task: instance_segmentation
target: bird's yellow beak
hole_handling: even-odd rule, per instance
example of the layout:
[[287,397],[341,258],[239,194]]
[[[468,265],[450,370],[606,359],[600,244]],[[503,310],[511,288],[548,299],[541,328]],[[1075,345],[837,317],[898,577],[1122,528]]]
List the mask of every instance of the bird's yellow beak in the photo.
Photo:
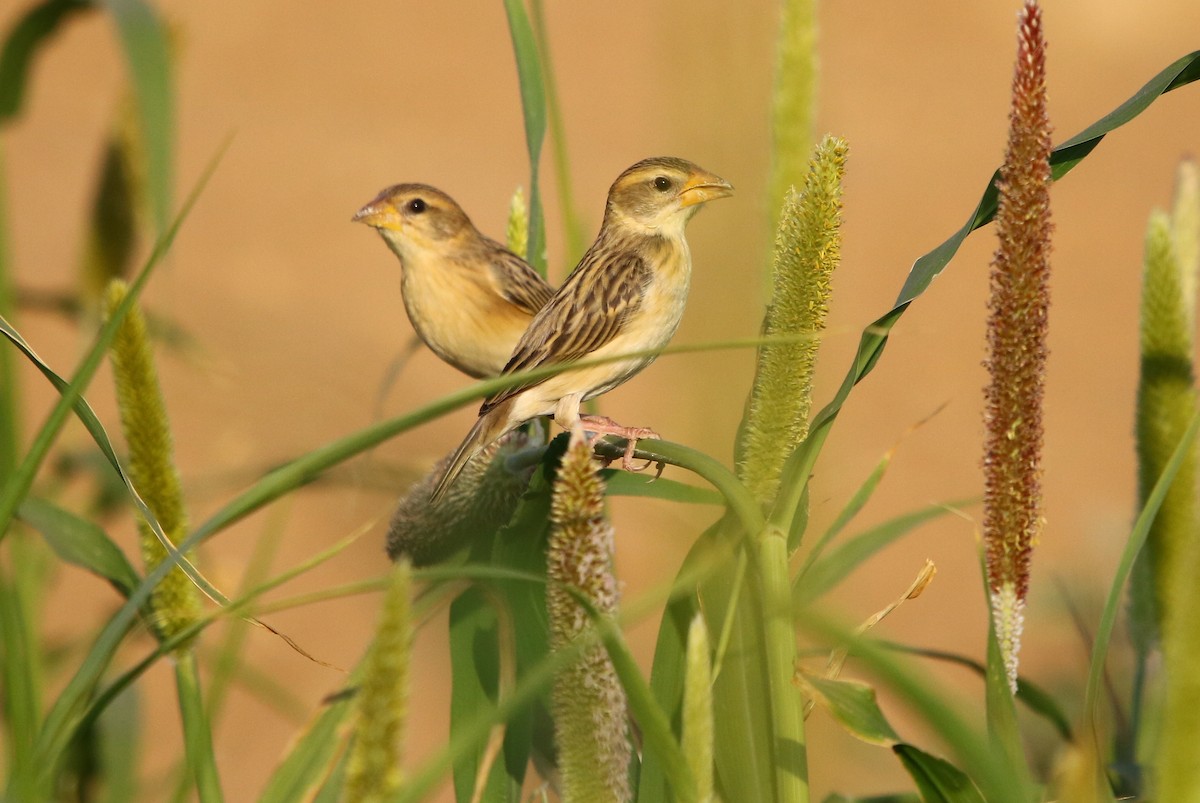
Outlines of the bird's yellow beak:
[[680,204],[684,207],[692,206],[716,199],[733,195],[733,188],[730,183],[712,173],[702,172],[693,175],[688,179],[680,193]]
[[357,211],[352,218],[352,222],[359,222],[375,228],[385,228],[394,229],[399,228],[400,216],[396,214],[392,204],[377,198]]

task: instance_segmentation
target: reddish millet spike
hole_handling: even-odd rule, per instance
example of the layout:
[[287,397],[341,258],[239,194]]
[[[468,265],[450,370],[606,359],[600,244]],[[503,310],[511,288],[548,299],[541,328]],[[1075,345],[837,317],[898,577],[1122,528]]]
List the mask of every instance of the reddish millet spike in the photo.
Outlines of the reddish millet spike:
[[[989,587],[995,597],[1004,597],[1016,608],[1002,615],[1008,621],[999,631],[1019,639],[1020,615],[1028,590],[1031,549],[1042,529],[1041,492],[1042,403],[1046,354],[1050,236],[1052,229],[1049,207],[1051,129],[1046,111],[1045,50],[1040,7],[1034,0],[1027,0],[1019,16],[1018,52],[1014,75],[1009,138],[998,187],[1000,195],[996,223],[999,246],[992,264],[988,330],[990,384],[986,389],[985,505],[984,522]],[[1015,642],[1010,661],[1010,680],[1015,681]]]

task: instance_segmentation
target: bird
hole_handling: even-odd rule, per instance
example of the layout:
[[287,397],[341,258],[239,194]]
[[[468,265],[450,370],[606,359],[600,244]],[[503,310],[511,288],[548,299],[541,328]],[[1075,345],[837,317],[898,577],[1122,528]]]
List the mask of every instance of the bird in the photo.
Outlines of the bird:
[[657,437],[650,428],[625,427],[603,416],[580,416],[579,404],[615,388],[649,365],[674,334],[682,318],[690,283],[691,255],[684,234],[686,224],[705,202],[732,195],[732,184],[689,161],[673,157],[654,157],[638,162],[622,172],[610,187],[600,230],[593,244],[548,303],[534,316],[504,368],[501,377],[574,361],[628,356],[517,382],[485,399],[475,424],[454,454],[430,498],[436,504],[466,464],[487,445],[527,421],[551,414],[558,425],[580,437],[585,429],[597,437],[612,433],[627,440],[622,466],[633,471],[633,452],[638,438]]
[[458,204],[447,194],[427,184],[405,183],[386,188],[351,218],[376,229],[401,262],[401,291],[406,312],[419,338],[440,358],[474,379],[499,375],[533,316],[552,298],[553,288],[521,257],[481,233]]

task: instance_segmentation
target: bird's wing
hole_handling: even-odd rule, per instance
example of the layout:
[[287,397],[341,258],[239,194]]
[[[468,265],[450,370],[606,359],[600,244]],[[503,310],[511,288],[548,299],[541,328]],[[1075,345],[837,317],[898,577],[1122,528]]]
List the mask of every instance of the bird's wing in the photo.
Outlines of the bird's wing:
[[497,246],[495,256],[489,263],[501,295],[507,300],[531,315],[536,314],[553,296],[554,291],[540,275],[527,263],[513,252]]
[[[501,375],[508,375],[550,365],[571,362],[585,358],[610,341],[620,332],[624,323],[641,305],[645,286],[651,278],[651,270],[641,255],[634,251],[585,260],[568,278],[564,285],[534,319],[519,342]],[[484,401],[480,411],[481,415],[523,391],[542,383],[550,377],[543,377],[501,391]]]

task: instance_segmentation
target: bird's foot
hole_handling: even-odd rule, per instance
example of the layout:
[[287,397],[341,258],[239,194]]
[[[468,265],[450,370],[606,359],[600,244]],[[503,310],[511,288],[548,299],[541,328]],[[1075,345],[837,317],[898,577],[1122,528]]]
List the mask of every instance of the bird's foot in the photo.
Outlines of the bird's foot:
[[[593,446],[602,437],[609,434],[624,438],[627,442],[622,458],[622,468],[627,471],[636,472],[644,471],[657,461],[647,460],[643,465],[637,466],[634,461],[634,454],[639,440],[645,438],[659,439],[659,435],[653,429],[642,427],[627,427],[619,424],[606,416],[581,416],[580,420],[583,428],[595,436],[588,442]],[[662,470],[660,462],[659,476]]]

